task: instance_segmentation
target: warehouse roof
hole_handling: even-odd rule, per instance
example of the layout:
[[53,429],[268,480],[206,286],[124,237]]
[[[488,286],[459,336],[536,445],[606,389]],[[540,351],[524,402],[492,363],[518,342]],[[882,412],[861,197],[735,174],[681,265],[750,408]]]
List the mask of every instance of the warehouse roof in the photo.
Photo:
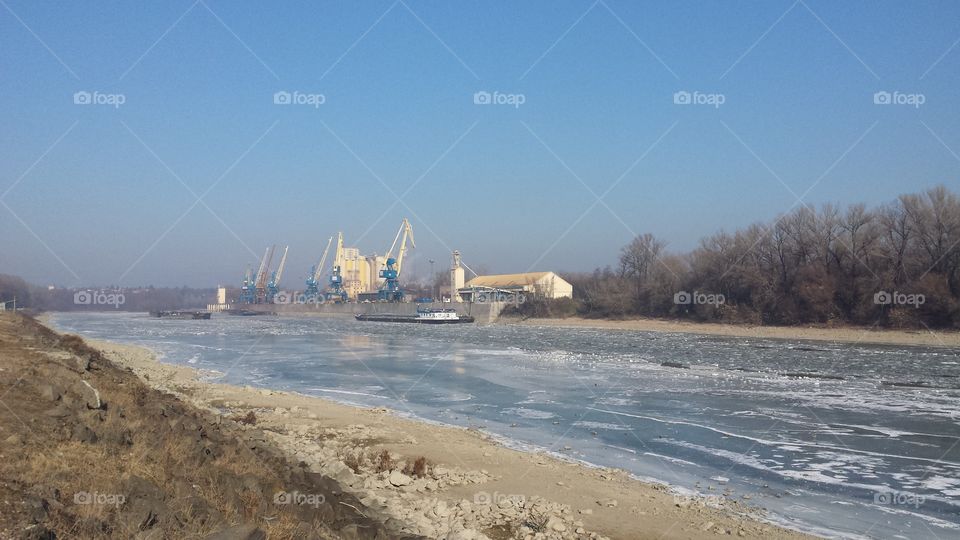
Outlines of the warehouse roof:
[[466,287],[513,287],[533,284],[554,272],[529,272],[525,273],[478,276],[467,282]]

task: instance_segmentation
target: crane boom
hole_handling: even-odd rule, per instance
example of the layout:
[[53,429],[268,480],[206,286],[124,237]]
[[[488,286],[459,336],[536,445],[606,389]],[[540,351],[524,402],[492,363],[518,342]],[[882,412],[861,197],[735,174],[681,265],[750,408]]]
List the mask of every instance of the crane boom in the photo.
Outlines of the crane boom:
[[289,246],[285,246],[281,260],[277,270],[275,279],[273,280],[275,286],[278,286],[281,280],[287,258]]
[[342,268],[343,262],[344,253],[343,242],[343,233],[339,231],[338,236],[337,245],[335,254],[334,265]]
[[412,228],[408,220],[404,217],[402,228],[403,232],[403,236],[397,258],[396,268],[398,276],[400,275],[403,259],[406,252],[406,245],[408,237],[409,236],[411,247],[416,248]]
[[272,261],[275,248],[275,246],[269,246],[266,250],[257,273],[255,284],[257,288],[261,288],[265,287],[267,279],[267,274]]
[[328,240],[326,246],[319,263],[316,268],[313,277],[314,282],[319,282],[320,278],[323,274],[324,265],[327,258],[330,247],[332,243],[333,237],[331,236]]

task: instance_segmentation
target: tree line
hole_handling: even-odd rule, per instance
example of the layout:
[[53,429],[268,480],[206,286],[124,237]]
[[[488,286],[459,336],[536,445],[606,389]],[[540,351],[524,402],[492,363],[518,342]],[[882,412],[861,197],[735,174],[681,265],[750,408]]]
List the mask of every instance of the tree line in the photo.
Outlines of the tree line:
[[522,308],[528,315],[624,318],[632,316],[678,317],[700,320],[776,325],[815,324],[848,324],[922,328],[960,328],[960,202],[956,194],[941,185],[919,194],[908,194],[874,209],[859,203],[842,208],[831,203],[816,210],[803,204],[770,222],[754,224],[732,233],[720,232],[702,239],[694,250],[680,254],[668,252],[666,243],[650,234],[639,235],[621,249],[617,266],[562,276],[574,285],[574,301],[531,304]]
[[174,309],[204,309],[206,305],[215,301],[216,293],[215,289],[200,289],[184,287],[155,287],[151,286],[134,288],[109,287],[97,288],[50,288],[33,285],[16,276],[0,274],[0,302],[9,302],[6,307],[12,310],[14,297],[18,308],[47,311],[148,311]]

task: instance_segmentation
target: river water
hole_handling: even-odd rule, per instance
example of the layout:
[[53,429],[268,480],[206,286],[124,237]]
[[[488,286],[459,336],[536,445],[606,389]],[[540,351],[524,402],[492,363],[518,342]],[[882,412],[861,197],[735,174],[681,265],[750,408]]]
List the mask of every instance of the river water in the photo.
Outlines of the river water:
[[[208,321],[177,321],[126,313],[60,313],[51,318],[56,328],[94,338],[142,345],[157,351],[162,361],[214,371],[217,381],[297,392],[364,406],[380,406],[426,420],[481,429],[523,449],[543,449],[582,462],[625,469],[641,478],[666,482],[680,491],[727,497],[769,510],[772,521],[831,537],[914,538],[960,538],[960,350],[717,337],[699,335],[501,325],[422,325],[360,322],[344,319],[216,316]],[[620,501],[623,506],[643,505],[641,501]]]

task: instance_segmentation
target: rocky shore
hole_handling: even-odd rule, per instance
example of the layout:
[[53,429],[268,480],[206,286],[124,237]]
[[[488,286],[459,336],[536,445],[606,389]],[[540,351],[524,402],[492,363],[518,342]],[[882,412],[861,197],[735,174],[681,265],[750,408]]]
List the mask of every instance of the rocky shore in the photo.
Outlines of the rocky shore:
[[155,390],[168,393],[219,418],[280,451],[311,472],[331,479],[355,499],[358,513],[383,525],[390,534],[456,539],[548,539],[723,538],[799,538],[807,536],[765,522],[763,510],[744,505],[734,492],[707,498],[677,496],[665,486],[642,483],[620,470],[591,468],[541,453],[522,452],[507,448],[480,431],[431,424],[403,418],[385,409],[353,407],[299,394],[216,383],[223,374],[201,372],[192,368],[160,363],[146,349],[107,342],[91,342],[113,362],[130,369]]

